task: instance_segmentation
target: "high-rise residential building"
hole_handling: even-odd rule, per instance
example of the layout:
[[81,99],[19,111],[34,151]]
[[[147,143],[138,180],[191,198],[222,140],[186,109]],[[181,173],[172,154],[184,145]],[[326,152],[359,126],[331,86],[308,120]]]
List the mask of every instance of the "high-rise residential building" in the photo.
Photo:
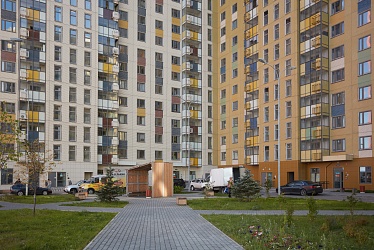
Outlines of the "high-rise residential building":
[[[39,139],[41,152],[53,154],[54,161],[59,163],[45,178],[51,179],[54,186],[64,186],[69,180],[76,181],[101,173],[111,166],[118,172],[139,165],[155,161],[173,162],[175,178],[191,179],[206,177],[212,167],[234,167],[234,177],[238,177],[247,168],[261,184],[270,179],[274,186],[298,179],[305,179],[323,182],[327,188],[357,188],[361,186],[372,190],[372,118],[371,35],[373,28],[370,15],[372,1],[316,0],[293,1],[289,0],[154,0],[109,0],[103,1],[81,0],[3,0],[1,8],[1,80],[0,97],[2,109],[19,119],[21,129],[28,140]],[[8,169],[1,170],[0,189],[7,189],[15,177],[16,166],[10,162]]]

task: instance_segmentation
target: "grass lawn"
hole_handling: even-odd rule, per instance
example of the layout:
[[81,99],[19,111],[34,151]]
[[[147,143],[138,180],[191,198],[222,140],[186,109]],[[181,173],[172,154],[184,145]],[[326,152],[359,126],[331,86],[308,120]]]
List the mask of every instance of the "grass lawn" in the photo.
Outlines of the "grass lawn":
[[258,250],[267,249],[340,249],[373,249],[374,239],[374,216],[347,216],[343,217],[333,216],[317,216],[315,220],[311,221],[307,216],[292,216],[293,222],[290,227],[284,225],[284,216],[262,216],[240,215],[204,215],[202,216],[246,249],[254,249]]
[[114,208],[122,208],[128,204],[128,202],[126,201],[105,202],[92,201],[94,202],[76,202],[65,204],[61,204],[61,206],[70,206],[89,207],[97,207]]
[[[36,200],[37,204],[55,203],[59,202],[63,202],[76,201],[76,197],[73,195],[67,194],[63,194],[65,195],[45,195],[47,196],[42,195],[38,195],[36,196]],[[3,195],[5,196],[0,196],[0,201],[29,204],[33,204],[33,195],[26,196],[8,195]]]
[[[261,198],[248,202],[243,202],[238,199],[234,198],[211,198],[207,199],[198,199],[188,200],[188,204],[192,209],[197,210],[282,210],[286,208],[280,203],[279,198]],[[349,203],[346,201],[320,200],[316,200],[318,210],[349,210]],[[308,197],[306,198],[284,198],[287,202],[293,204],[295,210],[308,210],[307,201]],[[374,210],[374,203],[358,202],[354,209],[357,210]]]
[[37,210],[35,218],[32,215],[32,210],[28,209],[16,210],[0,211],[0,248],[9,250],[14,249],[83,249],[98,233],[116,214],[112,213],[73,212],[58,211],[50,210]]

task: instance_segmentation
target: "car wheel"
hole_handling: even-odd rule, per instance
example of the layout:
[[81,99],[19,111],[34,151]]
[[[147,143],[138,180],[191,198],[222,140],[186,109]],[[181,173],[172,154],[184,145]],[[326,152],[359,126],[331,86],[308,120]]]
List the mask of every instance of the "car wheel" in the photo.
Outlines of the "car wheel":
[[19,196],[23,196],[25,194],[21,191],[18,191],[17,194]]
[[88,192],[88,194],[94,194],[95,191],[93,189],[89,189]]
[[42,193],[42,195],[48,195],[48,191],[44,190]]
[[195,190],[194,186],[192,186],[190,187],[191,191],[194,191]]
[[78,192],[77,191],[76,189],[72,189],[70,192],[72,192],[70,193],[74,195]]
[[302,196],[305,196],[307,193],[305,189],[302,189],[300,192],[301,197]]

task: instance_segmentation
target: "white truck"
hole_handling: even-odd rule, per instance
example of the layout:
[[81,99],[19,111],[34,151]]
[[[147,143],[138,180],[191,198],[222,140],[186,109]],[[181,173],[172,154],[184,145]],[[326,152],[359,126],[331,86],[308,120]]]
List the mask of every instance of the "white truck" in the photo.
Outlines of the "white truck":
[[229,167],[230,168],[221,168],[211,169],[209,182],[210,182],[212,186],[214,191],[223,192],[227,185],[230,178],[231,177],[233,177],[234,181],[238,180],[240,178],[241,170],[242,169]]

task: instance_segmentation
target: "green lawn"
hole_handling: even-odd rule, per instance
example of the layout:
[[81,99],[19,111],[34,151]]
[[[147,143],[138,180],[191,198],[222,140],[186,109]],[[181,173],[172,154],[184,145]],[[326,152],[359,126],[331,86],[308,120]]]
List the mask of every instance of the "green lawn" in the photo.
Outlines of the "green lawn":
[[292,216],[293,222],[290,227],[284,225],[284,216],[262,216],[240,215],[204,215],[202,216],[246,249],[254,249],[258,250],[267,249],[340,249],[373,249],[374,239],[374,216],[347,216],[343,217],[323,216],[317,216],[315,220],[311,221],[307,216]]
[[9,250],[18,249],[83,249],[98,233],[116,214],[112,213],[73,212],[46,210],[37,210],[35,218],[32,215],[32,210],[27,209],[19,210],[0,211],[0,248]]
[[[194,199],[188,200],[188,204],[192,209],[197,210],[281,210],[286,209],[281,204],[278,198],[261,198],[248,202],[243,202],[238,199],[234,198],[210,198],[208,199]],[[349,203],[345,201],[319,200],[315,199],[319,210],[349,210]],[[307,201],[308,198],[284,198],[287,202],[293,204],[295,210],[308,210]],[[374,210],[374,203],[358,202],[355,207],[355,210]]]
[[[60,202],[64,202],[75,201],[77,200],[75,196],[73,195],[68,194],[64,194],[62,195],[45,195],[47,196],[42,195],[38,195],[36,196],[37,204],[55,203]],[[3,195],[5,196],[0,196],[0,201],[29,204],[33,204],[33,195],[26,196],[8,195]]]
[[70,206],[89,207],[97,207],[114,208],[122,208],[128,204],[128,202],[127,201],[123,201],[107,202],[102,202],[95,201],[91,202],[76,202],[65,204],[61,204],[61,206]]

